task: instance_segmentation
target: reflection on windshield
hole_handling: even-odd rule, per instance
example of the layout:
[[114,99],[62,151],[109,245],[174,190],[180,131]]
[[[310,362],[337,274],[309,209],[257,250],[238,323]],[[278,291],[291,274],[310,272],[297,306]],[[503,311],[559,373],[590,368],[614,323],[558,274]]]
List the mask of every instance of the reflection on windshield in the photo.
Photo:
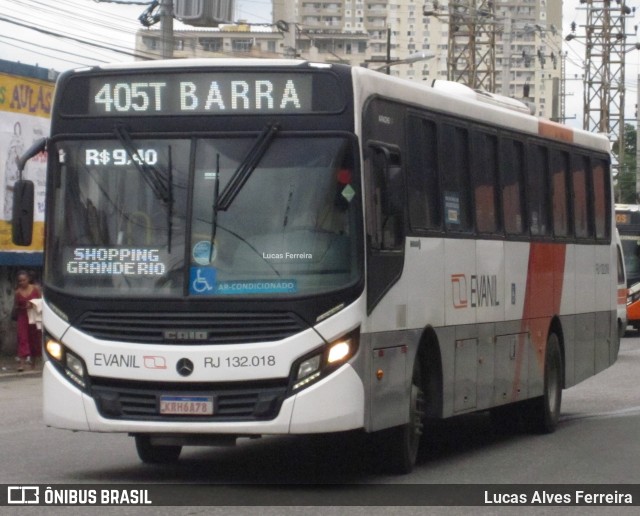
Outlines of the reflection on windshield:
[[[217,212],[215,186],[222,193],[256,141],[255,137],[190,140],[132,140],[127,151],[119,141],[103,140],[58,143],[56,152],[59,158],[53,214],[48,240],[46,282],[70,292],[107,296],[202,296],[311,294],[345,287],[360,278],[359,241],[359,190],[350,142],[343,138],[293,138],[277,136],[269,145],[254,171],[234,194],[233,202]],[[168,213],[166,201],[157,197],[140,167],[170,180],[173,209]],[[212,210],[217,213],[217,229],[212,228]]]
[[342,138],[296,139],[277,138],[273,141],[252,176],[236,194],[233,202],[217,214],[217,230],[213,250],[206,238],[211,222],[209,203],[214,197],[218,158],[221,189],[230,181],[247,145],[245,140],[204,140],[198,143],[194,192],[194,210],[189,292],[195,295],[281,294],[310,293],[339,288],[355,281],[358,277],[357,242],[357,202],[353,202],[358,192],[347,142]]
[[[188,171],[189,142],[145,140],[133,142],[135,154],[116,141],[97,140],[72,143],[60,143],[57,147],[59,165],[54,196],[54,216],[47,248],[48,262],[46,274],[47,281],[59,287],[91,294],[90,288],[101,289],[104,295],[112,295],[117,290],[125,295],[158,293],[171,296],[182,292]],[[165,182],[164,192],[171,192],[168,198],[151,187],[149,174],[154,174],[153,180]]]

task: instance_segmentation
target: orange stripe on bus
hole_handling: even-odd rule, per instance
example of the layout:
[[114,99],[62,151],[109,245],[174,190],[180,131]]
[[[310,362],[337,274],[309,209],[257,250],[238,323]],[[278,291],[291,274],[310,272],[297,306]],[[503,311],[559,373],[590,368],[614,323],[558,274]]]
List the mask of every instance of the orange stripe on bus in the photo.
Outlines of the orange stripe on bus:
[[617,300],[618,304],[625,304],[626,306],[628,292],[627,288],[619,288],[617,291]]
[[629,321],[632,322],[631,321],[635,322],[640,320],[640,302],[638,301],[637,301],[627,305],[627,316]]
[[[560,313],[563,288],[566,253],[566,245],[561,244],[539,243],[534,242],[530,244],[529,259],[522,320],[522,332],[530,334],[530,341],[536,353],[537,365],[540,371],[544,371],[544,354],[546,347],[547,334],[551,317]],[[521,363],[524,353],[524,339],[519,339],[519,347],[514,380],[514,395],[516,386],[520,384]]]
[[538,132],[540,136],[552,138],[558,140],[569,142],[573,142],[574,136],[574,132],[571,128],[558,123],[546,120],[540,120],[538,123]]

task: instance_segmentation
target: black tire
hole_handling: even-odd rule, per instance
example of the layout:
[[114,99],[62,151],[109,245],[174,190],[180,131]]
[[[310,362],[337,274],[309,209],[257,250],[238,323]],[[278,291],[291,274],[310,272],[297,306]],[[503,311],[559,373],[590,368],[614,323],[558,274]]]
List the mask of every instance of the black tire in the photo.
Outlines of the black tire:
[[416,463],[419,454],[421,437],[423,432],[425,416],[425,396],[423,388],[421,369],[418,356],[417,355],[413,373],[409,404],[409,422],[405,424],[374,433],[375,449],[382,450],[380,468],[385,472],[391,474],[406,474],[411,472]]
[[555,333],[551,333],[548,338],[545,355],[544,374],[544,390],[543,395],[530,401],[527,408],[526,415],[527,425],[530,430],[539,433],[550,433],[554,432],[558,424],[561,406],[563,382],[563,366],[559,338]]
[[615,350],[613,355],[614,357],[613,361],[614,360],[615,361],[618,355],[621,344],[621,341],[623,337],[624,337],[626,332],[626,328],[623,326],[622,321],[618,320],[617,329],[617,333],[615,341]]
[[155,445],[151,443],[151,439],[149,435],[136,435],[135,438],[136,449],[141,462],[149,464],[163,464],[174,463],[178,461],[182,448],[180,445],[170,445],[166,446],[160,445]]

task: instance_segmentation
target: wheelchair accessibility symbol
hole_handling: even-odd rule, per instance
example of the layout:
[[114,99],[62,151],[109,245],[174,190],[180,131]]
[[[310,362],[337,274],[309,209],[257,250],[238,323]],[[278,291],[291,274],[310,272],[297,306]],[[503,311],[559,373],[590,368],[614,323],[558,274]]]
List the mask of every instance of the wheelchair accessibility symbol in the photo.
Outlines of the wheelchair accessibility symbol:
[[198,295],[207,294],[212,294],[216,289],[216,269],[211,267],[191,267],[190,272],[190,281],[189,288],[190,294]]

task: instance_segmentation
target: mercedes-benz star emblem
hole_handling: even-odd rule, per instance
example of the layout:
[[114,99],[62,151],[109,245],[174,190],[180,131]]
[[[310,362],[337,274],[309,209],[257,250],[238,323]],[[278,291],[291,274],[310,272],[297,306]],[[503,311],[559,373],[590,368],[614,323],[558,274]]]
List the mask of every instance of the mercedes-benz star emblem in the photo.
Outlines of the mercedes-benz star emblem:
[[191,375],[194,369],[194,366],[193,362],[186,358],[181,358],[177,363],[176,368],[178,373],[182,376],[187,376]]

